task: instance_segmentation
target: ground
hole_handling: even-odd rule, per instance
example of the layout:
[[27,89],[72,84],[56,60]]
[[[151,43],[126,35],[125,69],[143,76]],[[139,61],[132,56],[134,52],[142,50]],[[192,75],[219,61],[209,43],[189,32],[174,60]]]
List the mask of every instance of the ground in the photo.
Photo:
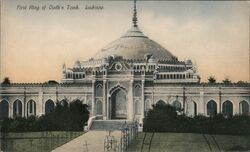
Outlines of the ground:
[[57,131],[55,132],[35,132],[15,133],[1,133],[1,150],[11,152],[48,152],[54,149],[59,146],[60,146],[84,133],[82,132],[71,132],[61,131]]
[[212,152],[221,151],[234,151],[243,150],[247,151],[247,149],[250,150],[250,140],[249,136],[243,136],[221,135],[214,135],[186,133],[140,133],[137,138],[130,146],[128,150],[128,152],[139,152],[137,151],[144,152],[187,152],[205,152],[214,151]]
[[[250,151],[250,140],[249,136],[218,135],[214,135],[186,133],[139,133],[136,139],[132,143],[129,147],[127,152],[203,152],[236,151]],[[17,133],[10,133],[7,135],[1,135],[1,146],[2,150],[6,151],[25,152],[46,152],[52,150],[56,152],[76,152],[81,151],[96,152],[100,152],[104,151],[104,139],[108,132],[104,131],[91,131],[84,134],[81,132],[39,132]],[[120,138],[120,131],[116,131],[111,133],[117,140]]]

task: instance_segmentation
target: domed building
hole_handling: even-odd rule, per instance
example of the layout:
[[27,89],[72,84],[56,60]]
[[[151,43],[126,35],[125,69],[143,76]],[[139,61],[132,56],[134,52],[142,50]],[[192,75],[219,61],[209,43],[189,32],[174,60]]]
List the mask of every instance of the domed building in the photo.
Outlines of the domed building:
[[174,106],[179,113],[183,113],[189,116],[201,115],[210,116],[220,112],[226,115],[231,115],[240,114],[249,115],[249,84],[245,85],[229,84],[231,85],[217,84],[204,84],[200,83],[200,78],[196,71],[196,67],[191,60],[181,61],[173,54],[162,46],[145,35],[139,28],[137,24],[137,18],[136,5],[135,3],[132,21],[132,27],[123,35],[119,38],[98,51],[97,54],[87,61],[76,61],[73,67],[69,67],[63,66],[62,83],[58,84],[12,84],[9,86],[1,87],[1,99],[0,108],[1,116],[14,117],[12,116],[20,115],[25,117],[31,115],[41,115],[48,112],[55,107],[55,103],[60,102],[67,106],[70,101],[78,100],[90,106],[91,118],[89,121],[89,126],[98,119],[104,121],[109,120],[136,120],[141,123],[147,112],[153,104],[170,104]]

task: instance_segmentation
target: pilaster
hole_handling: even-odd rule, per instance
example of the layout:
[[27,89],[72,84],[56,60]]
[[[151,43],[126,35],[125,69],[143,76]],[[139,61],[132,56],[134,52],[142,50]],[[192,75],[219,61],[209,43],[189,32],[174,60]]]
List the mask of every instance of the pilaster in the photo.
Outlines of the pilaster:
[[144,93],[144,86],[145,80],[142,80],[141,85],[141,90],[142,88],[141,92],[141,96],[142,94],[141,99],[141,119],[143,120],[145,113],[144,115],[145,111],[145,107],[144,96],[145,98]]
[[107,107],[106,94],[107,96],[106,89],[106,80],[103,80],[103,103],[102,101],[103,105],[102,103],[103,107],[102,105],[103,111],[102,109],[103,113],[103,119],[106,120],[107,118],[107,112],[106,114]]
[[198,104],[198,108],[197,106],[198,110],[197,108],[198,114],[206,115],[206,104],[203,102],[205,102],[204,99],[204,88],[200,89],[200,102]]
[[129,84],[128,99],[128,107],[127,111],[128,113],[127,112],[128,118],[129,120],[133,120],[134,111],[133,110],[133,80],[130,80]]
[[91,107],[92,112],[92,116],[95,116],[95,80],[92,80],[92,109]]

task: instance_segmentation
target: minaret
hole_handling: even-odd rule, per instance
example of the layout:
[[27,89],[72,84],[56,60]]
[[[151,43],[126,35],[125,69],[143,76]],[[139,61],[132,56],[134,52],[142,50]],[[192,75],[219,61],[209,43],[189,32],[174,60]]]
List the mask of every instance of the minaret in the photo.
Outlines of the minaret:
[[132,20],[134,28],[135,27],[137,27],[137,15],[136,4],[136,0],[134,0],[134,11],[133,9],[134,13],[133,11],[133,16]]

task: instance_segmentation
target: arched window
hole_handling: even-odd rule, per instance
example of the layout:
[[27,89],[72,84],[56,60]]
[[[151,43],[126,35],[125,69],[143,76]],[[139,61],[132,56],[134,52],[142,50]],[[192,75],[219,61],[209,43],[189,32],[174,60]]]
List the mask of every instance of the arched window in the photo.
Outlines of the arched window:
[[233,114],[233,105],[231,101],[228,100],[224,102],[222,106],[222,114],[226,117],[231,117]]
[[207,104],[207,115],[209,116],[213,116],[217,114],[217,105],[215,101],[214,100],[210,100]]
[[60,101],[60,104],[64,107],[68,107],[68,101],[67,103],[66,99],[62,99],[64,100]]
[[134,96],[137,96],[135,97],[141,96],[141,86],[137,84],[134,86]]
[[96,96],[98,97],[102,97],[103,95],[103,89],[102,84],[101,86],[100,84],[96,86]]
[[3,118],[7,118],[9,115],[9,105],[8,101],[4,100],[3,99],[0,103],[0,119]]
[[239,103],[239,107],[240,109],[239,110],[241,115],[249,115],[249,105],[247,101],[244,100]]
[[102,103],[99,99],[96,103],[96,115],[102,115]]
[[31,100],[29,102],[28,100],[27,107],[27,116],[36,115],[36,105],[35,101]]
[[46,114],[52,111],[55,107],[55,105],[53,101],[49,99],[49,101],[48,99],[45,103],[45,114]]
[[192,101],[188,101],[187,104],[187,108],[186,106],[187,110],[187,115],[192,117],[196,115],[197,115],[197,106],[196,102]]
[[16,117],[22,116],[22,102],[21,101],[17,99],[13,104],[13,116]]
[[155,104],[158,105],[166,105],[165,101],[161,100],[160,100]]
[[175,106],[176,111],[181,111],[181,103],[177,100],[176,99],[173,103],[174,108]]

